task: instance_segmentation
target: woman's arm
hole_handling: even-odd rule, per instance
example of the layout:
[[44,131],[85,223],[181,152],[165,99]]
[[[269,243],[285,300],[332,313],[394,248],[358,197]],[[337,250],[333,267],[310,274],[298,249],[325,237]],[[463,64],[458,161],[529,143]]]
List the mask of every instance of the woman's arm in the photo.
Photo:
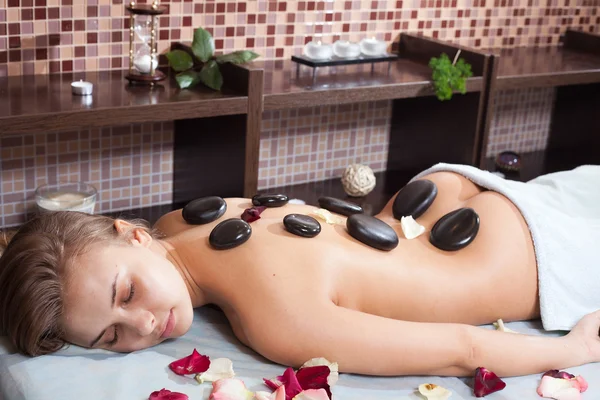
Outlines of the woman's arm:
[[[375,375],[431,375],[464,376],[473,375],[477,367],[488,368],[500,376],[513,376],[544,372],[550,369],[563,369],[593,361],[586,345],[579,338],[572,335],[561,337],[549,337],[507,333],[459,324],[409,322],[385,318],[343,308],[332,304],[318,307],[295,307],[292,318],[288,310],[282,310],[269,318],[272,324],[259,323],[247,332],[252,347],[269,359],[287,365],[297,366],[314,357],[323,357],[339,363],[339,371]],[[595,330],[597,339],[598,327],[596,323]],[[594,332],[593,326],[587,331]]]

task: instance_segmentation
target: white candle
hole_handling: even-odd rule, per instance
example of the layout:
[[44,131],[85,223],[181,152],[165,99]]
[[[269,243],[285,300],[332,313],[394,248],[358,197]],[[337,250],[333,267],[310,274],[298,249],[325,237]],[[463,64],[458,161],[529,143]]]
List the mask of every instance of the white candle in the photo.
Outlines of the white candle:
[[354,58],[359,56],[361,52],[360,47],[357,43],[347,41],[339,40],[334,43],[333,47],[333,51],[336,56],[343,58]]
[[152,66],[151,63],[151,56],[147,54],[143,55],[134,57],[134,66],[140,73],[145,74],[150,74],[153,68],[155,70],[158,64],[156,57],[152,61]]
[[73,94],[78,95],[91,95],[93,90],[93,84],[89,82],[86,82],[82,80],[78,81],[75,81],[71,83],[72,91]]
[[324,44],[320,41],[314,42],[316,41],[311,41],[304,46],[303,54],[312,59],[317,60],[325,60],[331,58],[333,54],[333,49],[331,44]]
[[365,55],[370,56],[378,56],[386,54],[387,44],[385,41],[379,41],[375,37],[371,38],[367,38],[363,39],[360,43],[361,52]]
[[95,202],[95,197],[89,197],[89,194],[78,192],[56,192],[48,194],[44,197],[40,197],[36,199],[38,207],[44,210],[53,211],[79,211],[89,213],[93,213]]

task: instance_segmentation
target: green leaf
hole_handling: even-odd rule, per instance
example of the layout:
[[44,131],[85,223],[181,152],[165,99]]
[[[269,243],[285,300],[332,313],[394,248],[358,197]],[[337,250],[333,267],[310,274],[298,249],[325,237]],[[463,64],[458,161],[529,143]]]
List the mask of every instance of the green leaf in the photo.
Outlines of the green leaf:
[[176,80],[180,88],[183,89],[190,88],[197,85],[201,80],[200,75],[198,72],[191,70],[183,72],[176,75]]
[[199,74],[201,81],[207,86],[215,90],[220,90],[222,86],[223,82],[223,78],[219,69],[218,63],[214,60],[210,60],[209,62],[205,64]]
[[214,53],[214,40],[208,31],[201,28],[195,29],[192,45],[192,50],[194,54],[200,61],[205,62],[211,59]]
[[259,57],[259,54],[252,51],[246,50],[238,51],[228,54],[217,56],[216,59],[218,63],[225,63],[229,62],[235,64],[243,64],[253,60]]
[[191,56],[187,52],[180,50],[174,50],[165,54],[169,62],[169,64],[174,71],[180,72],[192,68],[193,64],[193,60]]
[[451,99],[454,92],[466,93],[466,79],[472,76],[471,66],[461,58],[453,65],[449,58],[446,54],[441,54],[439,58],[434,57],[430,59],[429,65],[432,70],[432,79],[436,95],[439,100],[447,100]]

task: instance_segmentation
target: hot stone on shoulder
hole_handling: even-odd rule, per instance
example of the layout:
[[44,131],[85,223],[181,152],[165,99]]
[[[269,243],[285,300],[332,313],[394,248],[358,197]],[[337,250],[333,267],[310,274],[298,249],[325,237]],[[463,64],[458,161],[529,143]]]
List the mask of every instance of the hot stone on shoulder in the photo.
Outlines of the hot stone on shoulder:
[[321,226],[319,222],[314,218],[307,215],[299,214],[289,214],[284,217],[283,222],[285,227],[289,232],[299,236],[310,238],[317,236],[321,231]]
[[399,240],[397,235],[393,228],[384,222],[374,217],[364,214],[354,214],[347,218],[346,224],[348,232],[351,236],[365,244],[380,250],[389,251],[397,247]]
[[205,224],[214,221],[222,216],[225,212],[227,208],[227,204],[223,198],[216,196],[205,197],[196,199],[188,203],[182,210],[182,215],[185,221],[190,224]]
[[332,197],[324,196],[317,199],[320,207],[339,214],[346,216],[348,216],[359,213],[363,213],[363,208],[359,205],[339,199]]
[[472,242],[478,233],[480,221],[478,214],[471,208],[460,208],[445,215],[436,222],[431,231],[430,236],[430,243],[441,250],[450,251],[454,251],[462,249]]
[[415,219],[422,215],[430,206],[437,196],[437,187],[434,182],[427,180],[416,180],[408,184],[400,190],[395,199],[393,205],[393,214],[396,219],[400,220],[403,216],[406,217],[411,216]]
[[214,227],[209,236],[209,242],[212,247],[218,250],[230,249],[238,246],[246,242],[251,237],[252,230],[249,224],[241,219],[237,218],[231,218],[221,222]]
[[281,194],[258,194],[252,197],[252,201],[253,205],[257,206],[274,207],[280,207],[286,205],[288,202],[288,196]]

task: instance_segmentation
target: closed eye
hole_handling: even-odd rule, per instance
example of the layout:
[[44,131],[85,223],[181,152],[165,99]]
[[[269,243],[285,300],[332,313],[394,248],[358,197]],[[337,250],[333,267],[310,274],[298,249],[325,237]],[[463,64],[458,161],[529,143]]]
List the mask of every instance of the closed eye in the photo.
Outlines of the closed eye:
[[124,304],[127,304],[131,302],[133,298],[135,291],[135,287],[134,283],[131,283],[130,286],[129,293],[128,297],[124,300]]

